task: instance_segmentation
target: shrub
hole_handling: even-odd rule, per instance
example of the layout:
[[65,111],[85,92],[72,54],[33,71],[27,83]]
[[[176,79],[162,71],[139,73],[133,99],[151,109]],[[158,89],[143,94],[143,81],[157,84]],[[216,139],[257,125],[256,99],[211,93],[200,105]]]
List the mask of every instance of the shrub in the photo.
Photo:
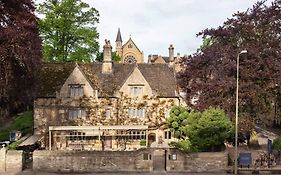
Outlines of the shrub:
[[146,146],[146,140],[140,140],[140,146]]
[[273,143],[272,148],[276,150],[281,151],[281,136],[278,137],[273,140]]

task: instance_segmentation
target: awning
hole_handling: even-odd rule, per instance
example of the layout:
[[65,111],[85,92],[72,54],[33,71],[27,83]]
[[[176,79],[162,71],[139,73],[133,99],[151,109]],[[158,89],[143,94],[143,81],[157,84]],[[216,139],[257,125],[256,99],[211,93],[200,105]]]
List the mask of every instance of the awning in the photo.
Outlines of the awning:
[[38,140],[39,142],[40,137],[37,135],[33,135],[29,137],[20,144],[19,146],[26,146],[35,144]]

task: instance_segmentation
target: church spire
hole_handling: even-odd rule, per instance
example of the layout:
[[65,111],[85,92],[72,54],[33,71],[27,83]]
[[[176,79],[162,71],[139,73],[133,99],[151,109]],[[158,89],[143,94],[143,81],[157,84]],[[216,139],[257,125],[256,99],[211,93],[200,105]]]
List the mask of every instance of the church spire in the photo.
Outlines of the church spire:
[[121,35],[120,28],[118,28],[118,34],[117,32],[116,42],[120,41],[122,44],[122,39]]

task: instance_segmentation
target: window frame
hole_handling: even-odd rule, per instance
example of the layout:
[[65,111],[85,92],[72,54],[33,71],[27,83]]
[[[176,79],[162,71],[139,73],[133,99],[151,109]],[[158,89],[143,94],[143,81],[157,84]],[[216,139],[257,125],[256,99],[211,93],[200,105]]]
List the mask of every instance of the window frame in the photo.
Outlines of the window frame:
[[77,97],[81,97],[84,96],[84,84],[68,84],[69,90],[69,97],[75,97],[73,98]]

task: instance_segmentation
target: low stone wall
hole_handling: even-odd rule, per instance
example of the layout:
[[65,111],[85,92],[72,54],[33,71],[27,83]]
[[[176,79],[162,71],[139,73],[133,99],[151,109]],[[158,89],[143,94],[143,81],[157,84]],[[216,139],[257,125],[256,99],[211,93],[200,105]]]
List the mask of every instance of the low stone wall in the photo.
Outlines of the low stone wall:
[[23,163],[23,151],[13,150],[9,150],[8,152],[7,150],[6,159],[6,172],[20,172],[22,171]]
[[170,149],[167,153],[168,155],[167,168],[166,166],[167,171],[174,171],[195,172],[225,172],[227,169],[228,162],[228,158],[227,153],[221,152],[213,152],[195,153],[191,153],[187,154],[178,150],[174,149]]
[[0,173],[11,172],[17,173],[22,171],[23,161],[23,152],[21,151],[12,150],[6,151],[6,149],[2,148],[0,151]]
[[139,171],[152,171],[152,160],[144,160],[144,153],[151,154],[151,150],[125,151],[114,152],[110,151],[51,151],[42,150],[38,151],[34,151],[33,156],[33,171],[60,172],[106,172]]
[[2,173],[6,171],[6,161],[5,163],[6,159],[6,150],[3,148],[1,148],[0,151],[0,173]]

